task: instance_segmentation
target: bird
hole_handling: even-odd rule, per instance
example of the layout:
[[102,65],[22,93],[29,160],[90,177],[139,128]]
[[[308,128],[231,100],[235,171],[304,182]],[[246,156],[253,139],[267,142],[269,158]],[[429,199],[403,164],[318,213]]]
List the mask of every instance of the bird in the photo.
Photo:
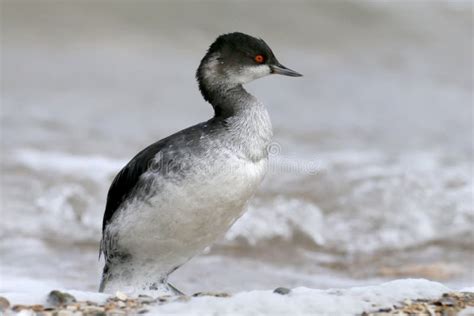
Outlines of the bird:
[[268,164],[268,148],[272,141],[272,126],[266,107],[243,87],[245,83],[273,74],[297,77],[301,74],[282,65],[264,40],[239,32],[233,32],[218,36],[208,49],[197,70],[196,77],[202,97],[213,106],[214,116],[208,120],[175,133],[148,146],[131,159],[115,177],[108,191],[105,210],[102,223],[102,236],[99,255],[103,254],[105,262],[99,288],[99,292],[114,293],[118,291],[133,294],[146,294],[156,296],[163,293],[175,295],[184,294],[167,281],[169,275],[222,237],[245,210],[245,206],[255,193],[266,172]]

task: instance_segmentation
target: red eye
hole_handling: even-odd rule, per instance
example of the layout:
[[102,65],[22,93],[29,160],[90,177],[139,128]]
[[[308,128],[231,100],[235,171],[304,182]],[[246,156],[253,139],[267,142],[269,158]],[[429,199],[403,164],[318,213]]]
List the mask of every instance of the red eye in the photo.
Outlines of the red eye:
[[264,58],[263,55],[259,55],[261,54],[257,55],[256,54],[255,58],[254,58],[257,63],[262,63],[264,62]]

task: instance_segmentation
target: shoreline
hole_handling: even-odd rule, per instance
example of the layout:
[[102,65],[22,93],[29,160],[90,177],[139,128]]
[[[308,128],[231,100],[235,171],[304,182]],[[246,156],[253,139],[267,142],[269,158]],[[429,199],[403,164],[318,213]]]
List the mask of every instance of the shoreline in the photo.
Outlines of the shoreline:
[[[100,315],[175,314],[198,315],[270,315],[290,313],[296,315],[316,314],[321,315],[342,314],[372,316],[377,315],[453,315],[474,313],[474,287],[457,291],[450,289],[439,283],[421,279],[400,279],[378,285],[340,289],[323,290],[304,288],[287,289],[279,288],[272,291],[249,291],[230,295],[226,293],[198,293],[188,296],[162,296],[155,298],[149,296],[129,297],[124,293],[118,292],[114,295],[93,292],[69,291],[53,291],[49,293],[31,293],[31,299],[36,304],[21,304],[20,293],[0,293],[0,310],[6,315],[28,315],[61,316]],[[28,296],[26,292],[23,298]]]

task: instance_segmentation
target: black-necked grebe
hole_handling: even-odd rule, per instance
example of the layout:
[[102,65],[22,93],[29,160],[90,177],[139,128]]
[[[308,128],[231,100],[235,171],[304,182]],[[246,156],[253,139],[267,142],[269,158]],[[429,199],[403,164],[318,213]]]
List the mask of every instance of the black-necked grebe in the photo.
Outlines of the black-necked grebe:
[[219,36],[209,49],[201,62],[196,75],[202,95],[214,107],[215,115],[209,120],[178,132],[149,146],[136,155],[116,176],[109,190],[103,221],[103,234],[101,246],[105,261],[100,291],[113,292],[118,290],[127,292],[155,294],[165,292],[178,293],[176,289],[167,283],[168,275],[221,237],[242,214],[246,203],[253,195],[265,174],[268,160],[267,147],[272,139],[272,127],[267,111],[261,103],[244,89],[242,85],[270,74],[280,74],[290,76],[302,75],[281,65],[265,41],[237,32]]

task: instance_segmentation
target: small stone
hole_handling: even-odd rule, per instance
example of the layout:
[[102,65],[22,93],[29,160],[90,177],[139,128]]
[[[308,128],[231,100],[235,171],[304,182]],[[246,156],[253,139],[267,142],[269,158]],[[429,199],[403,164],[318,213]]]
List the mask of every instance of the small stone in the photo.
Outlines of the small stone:
[[29,309],[29,306],[18,304],[17,305],[13,305],[12,310],[16,312],[18,312],[25,309]]
[[198,292],[194,294],[193,293],[192,297],[212,296],[217,297],[230,297],[230,294],[223,292]]
[[110,310],[115,310],[116,308],[116,304],[113,302],[109,302],[111,301],[107,302],[104,306],[104,308],[106,312]]
[[226,297],[230,297],[231,295],[229,293],[223,292],[219,292],[217,293],[211,293],[212,296],[218,297],[222,297],[222,298]]
[[144,314],[149,312],[150,311],[146,309],[142,309],[137,312],[139,314]]
[[291,291],[290,289],[283,287],[279,287],[277,288],[272,292],[275,293],[282,295],[288,295]]
[[6,298],[2,297],[0,297],[0,311],[4,311],[10,307],[10,303]]
[[118,291],[116,292],[116,296],[119,300],[124,301],[126,301],[128,297],[127,296],[125,293]]
[[117,304],[118,307],[121,308],[125,308],[126,307],[126,303],[123,301],[118,301]]
[[130,299],[126,301],[126,306],[129,307],[133,308],[139,305],[140,305],[138,301],[134,299]]
[[54,290],[49,293],[47,300],[48,304],[54,306],[66,305],[77,302],[76,301],[76,299],[71,295],[67,293]]
[[104,308],[93,306],[86,306],[80,311],[84,313],[82,314],[93,315],[105,315],[105,313]]
[[436,312],[435,309],[428,305],[427,306],[427,311],[430,316],[436,316]]
[[439,300],[439,301],[442,306],[454,306],[455,304],[454,300],[448,297],[444,297]]
[[156,299],[150,296],[146,295],[139,295],[138,297],[138,301],[143,304],[148,304],[152,303],[156,301]]
[[175,301],[180,302],[186,302],[190,300],[191,298],[191,297],[184,295],[180,296],[175,299]]
[[77,311],[79,307],[76,305],[68,305],[66,308],[67,310],[72,311]]
[[38,305],[33,305],[32,304],[31,309],[36,312],[40,312],[44,311],[44,306],[37,304]]

